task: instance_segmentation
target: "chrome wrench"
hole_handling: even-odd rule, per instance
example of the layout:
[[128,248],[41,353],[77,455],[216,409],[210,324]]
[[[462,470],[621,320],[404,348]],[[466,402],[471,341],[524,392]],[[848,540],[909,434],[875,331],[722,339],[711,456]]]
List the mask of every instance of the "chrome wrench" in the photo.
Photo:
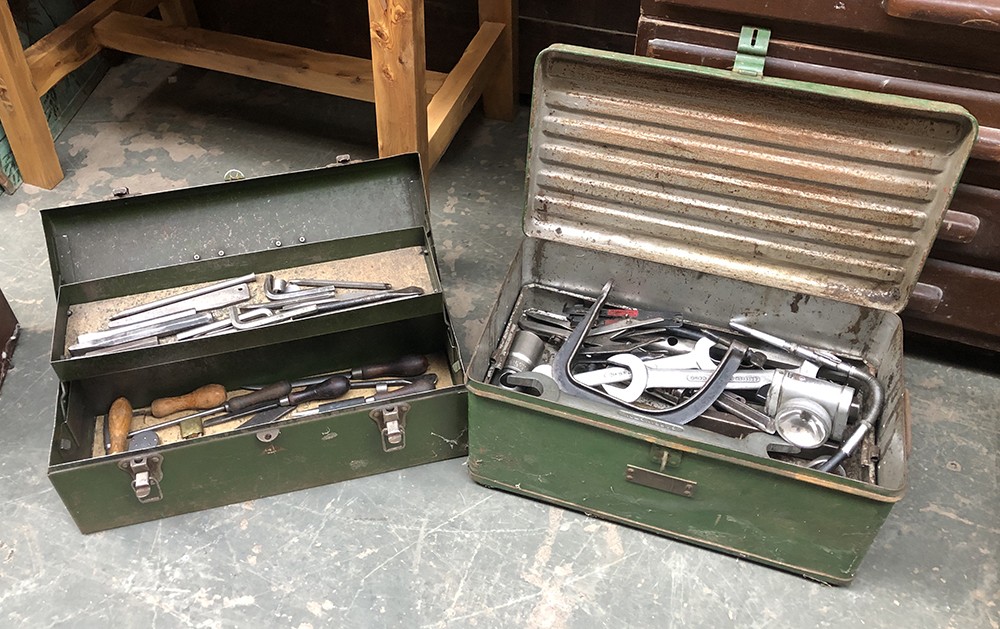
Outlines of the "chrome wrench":
[[[644,361],[646,368],[667,369],[714,369],[715,365],[710,356],[710,350],[716,344],[712,341],[704,338],[696,342],[694,347],[690,352]],[[601,369],[575,374],[577,380],[583,384],[590,386],[606,385],[629,381],[633,376],[633,370],[628,367],[621,357],[629,354],[620,354],[609,358],[608,362],[622,366]]]
[[571,371],[572,362],[610,293],[613,284],[609,280],[593,304],[556,354],[552,366],[552,377],[561,391],[587,400],[605,403],[611,401],[651,419],[672,424],[686,424],[708,410],[725,390],[725,385],[738,369],[747,351],[747,346],[737,341],[731,343],[725,355],[711,378],[691,396],[675,406],[662,411],[653,411],[617,400],[604,392],[586,386],[576,380]]

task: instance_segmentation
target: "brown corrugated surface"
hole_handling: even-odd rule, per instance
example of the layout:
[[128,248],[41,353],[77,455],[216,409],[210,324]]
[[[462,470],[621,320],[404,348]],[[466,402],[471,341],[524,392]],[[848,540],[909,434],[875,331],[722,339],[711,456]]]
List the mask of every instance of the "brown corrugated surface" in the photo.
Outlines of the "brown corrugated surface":
[[606,251],[626,251],[632,256],[882,309],[900,309],[915,282],[972,143],[972,122],[958,109],[933,114],[901,98],[871,96],[865,104],[826,88],[736,78],[736,74],[654,62],[620,71],[625,59],[611,54],[582,56],[551,49],[535,83],[546,91],[534,110],[526,234]]

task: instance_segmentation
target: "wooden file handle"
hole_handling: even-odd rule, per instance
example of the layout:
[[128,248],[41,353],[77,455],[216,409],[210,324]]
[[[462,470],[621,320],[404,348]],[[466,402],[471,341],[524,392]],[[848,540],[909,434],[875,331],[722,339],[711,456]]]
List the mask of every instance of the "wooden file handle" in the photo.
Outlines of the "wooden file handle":
[[108,421],[110,441],[110,448],[107,454],[118,454],[127,450],[128,436],[133,416],[133,409],[129,401],[125,397],[120,397],[113,402],[108,413]]
[[151,414],[158,419],[180,411],[199,410],[206,410],[221,406],[227,401],[226,390],[221,384],[207,384],[185,395],[156,399],[151,403]]

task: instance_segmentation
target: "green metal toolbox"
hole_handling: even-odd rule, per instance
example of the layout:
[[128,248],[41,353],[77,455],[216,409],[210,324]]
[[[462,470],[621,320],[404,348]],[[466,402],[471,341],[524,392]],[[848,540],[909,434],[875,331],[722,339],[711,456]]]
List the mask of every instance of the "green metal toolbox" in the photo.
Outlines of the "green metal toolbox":
[[[48,476],[82,532],[90,532],[464,455],[466,451],[466,408],[463,366],[448,318],[435,258],[418,157],[404,156],[46,210],[41,213],[57,299],[51,362],[60,379]],[[260,296],[265,277],[387,282],[394,288],[418,286],[405,296],[253,327],[236,313],[244,328],[181,340],[169,335],[151,345],[107,353],[70,351],[81,337],[109,324],[109,314],[252,273],[256,279],[236,288]],[[223,386],[230,395],[249,387],[392,361],[404,356],[424,357],[437,381],[436,388],[272,423],[240,428],[240,420],[208,428],[208,421],[168,427],[127,442],[134,450],[108,455],[104,441],[105,420],[119,397],[133,408],[132,431],[160,422],[147,407],[158,398],[183,395],[209,383]],[[374,390],[342,393],[342,399],[374,395]]]
[[[547,48],[536,62],[528,155],[524,239],[468,366],[470,475],[480,483],[739,556],[834,584],[849,584],[884,519],[906,488],[909,417],[902,374],[902,331],[898,315],[913,287],[977,132],[975,120],[961,107],[759,76],[759,42],[767,33],[748,32],[736,73],[567,46]],[[768,434],[752,431],[730,436],[700,425],[650,421],[648,415],[609,402],[577,396],[562,386],[513,389],[495,383],[523,311],[560,312],[568,302],[586,308],[610,279],[610,304],[669,313],[723,332],[732,318],[742,318],[763,331],[864,366],[881,384],[886,400],[846,477],[810,468]]]

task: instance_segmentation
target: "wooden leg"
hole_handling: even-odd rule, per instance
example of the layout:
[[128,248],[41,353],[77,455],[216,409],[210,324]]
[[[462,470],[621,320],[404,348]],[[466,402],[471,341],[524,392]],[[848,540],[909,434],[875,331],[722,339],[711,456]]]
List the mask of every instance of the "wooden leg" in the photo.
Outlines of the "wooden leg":
[[187,26],[198,27],[200,24],[194,4],[193,0],[165,0],[159,4],[159,10],[164,23],[173,26]]
[[425,86],[425,56],[423,0],[368,0],[379,155],[386,156],[407,152],[419,152],[424,164],[428,164],[427,98]]
[[14,156],[25,182],[45,188],[51,189],[63,179],[62,173],[47,120],[34,85],[7,1],[3,0],[0,4],[0,121],[9,140]]
[[482,98],[485,115],[490,118],[505,120],[512,120],[517,110],[517,95],[518,89],[516,75],[518,65],[517,54],[517,28],[518,0],[479,0],[479,12],[480,22],[495,22],[507,25],[501,41],[502,56],[493,78],[485,87]]

